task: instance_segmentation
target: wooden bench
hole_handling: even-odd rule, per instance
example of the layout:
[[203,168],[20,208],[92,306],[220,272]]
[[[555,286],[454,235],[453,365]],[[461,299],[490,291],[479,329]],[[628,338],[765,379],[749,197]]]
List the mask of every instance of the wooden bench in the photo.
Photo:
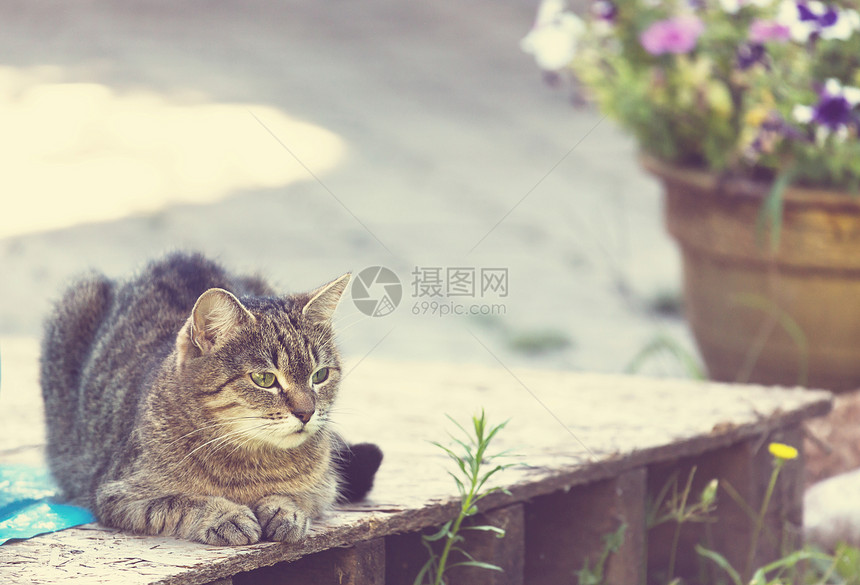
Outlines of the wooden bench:
[[[425,558],[418,532],[442,524],[455,514],[457,491],[448,474],[449,460],[430,440],[447,441],[446,430],[453,430],[444,413],[464,422],[483,407],[491,421],[512,420],[493,445],[497,449],[515,449],[517,466],[500,475],[498,484],[507,486],[512,495],[494,494],[482,502],[483,521],[506,528],[507,537],[470,536],[469,547],[477,558],[503,566],[505,573],[465,569],[455,576],[454,583],[547,584],[576,583],[575,572],[603,549],[602,537],[627,524],[624,543],[607,563],[607,583],[636,584],[647,563],[649,571],[666,571],[672,525],[646,531],[646,504],[676,472],[682,484],[695,465],[695,495],[712,477],[731,484],[754,510],[760,505],[773,466],[766,444],[775,439],[801,448],[803,420],[829,411],[829,393],[602,375],[500,369],[450,364],[388,363],[366,359],[346,376],[336,421],[349,440],[378,442],[386,456],[369,500],[340,508],[313,529],[309,539],[299,546],[271,543],[231,548],[212,547],[166,538],[135,536],[90,525],[0,547],[1,583],[246,584],[410,584]],[[28,342],[3,345],[4,384],[0,396],[0,461],[41,463],[43,422],[35,375],[36,343]],[[772,538],[762,538],[758,561],[773,559],[782,540],[797,540],[802,520],[803,456],[785,465],[765,523]],[[752,519],[720,489],[716,523],[707,526],[712,544],[740,569],[750,549]],[[678,555],[678,575],[694,575],[697,567],[693,545],[702,538],[702,525],[685,525]]]

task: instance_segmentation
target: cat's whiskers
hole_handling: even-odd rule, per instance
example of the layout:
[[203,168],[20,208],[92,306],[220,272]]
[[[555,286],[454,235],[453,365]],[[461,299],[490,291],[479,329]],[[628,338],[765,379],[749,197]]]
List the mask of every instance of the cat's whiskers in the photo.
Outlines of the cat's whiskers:
[[251,444],[256,437],[256,432],[253,437],[250,435],[244,438],[244,441],[236,442],[235,446],[226,456],[228,459],[237,451],[246,447]]
[[261,431],[261,429],[267,429],[277,425],[277,421],[281,419],[270,419],[263,417],[257,417],[263,419],[263,423],[259,425],[246,429],[246,436],[244,437],[244,441],[238,442],[232,451],[227,455],[228,457],[240,449],[248,446],[252,444],[256,441],[261,442],[265,442],[264,435]]
[[356,409],[347,407],[345,408],[336,404],[329,408],[326,416],[334,414],[339,415],[343,414],[348,415],[353,415],[360,412]]
[[[251,427],[251,429],[239,428],[241,429],[236,429],[214,438],[200,445],[188,453],[179,462],[179,464],[199,450],[212,444],[213,443],[218,442],[215,451],[217,451],[217,448],[224,445],[232,438],[236,436],[240,436],[246,433],[250,430],[260,427],[265,426],[266,422],[262,425],[258,425],[258,427]],[[253,418],[260,418],[258,417],[250,417]]]
[[227,455],[228,457],[240,449],[247,447],[255,442],[267,443],[265,434],[261,432],[264,429],[270,429],[278,426],[279,422],[285,419],[275,419],[264,417],[241,417],[243,418],[258,419],[264,422],[249,428],[242,428],[226,434],[219,436],[194,450],[189,455],[200,448],[217,441],[217,443],[206,456],[209,457],[213,456],[220,450],[233,443],[234,447]]
[[167,448],[182,440],[196,433],[211,429],[220,426],[227,425],[238,420],[260,418],[253,416],[244,416],[240,417],[233,417],[215,422],[211,422],[211,423],[195,429],[175,439],[166,445]]

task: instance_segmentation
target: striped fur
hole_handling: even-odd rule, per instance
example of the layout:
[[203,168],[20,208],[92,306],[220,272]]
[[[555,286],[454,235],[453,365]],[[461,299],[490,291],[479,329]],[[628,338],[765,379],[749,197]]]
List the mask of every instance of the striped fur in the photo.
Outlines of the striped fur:
[[[311,520],[323,514],[337,499],[339,480],[337,453],[345,447],[327,424],[342,372],[329,319],[348,282],[346,276],[312,293],[280,297],[259,279],[236,277],[198,255],[175,254],[151,264],[134,279],[116,283],[100,275],[88,275],[68,289],[46,323],[40,375],[47,417],[49,465],[69,501],[94,509],[101,523],[139,533],[170,535],[216,545],[241,545],[264,539],[297,541],[304,537]],[[278,382],[270,389],[261,388],[252,381],[250,373],[272,371]],[[329,367],[328,379],[317,385],[310,378],[319,367]]]

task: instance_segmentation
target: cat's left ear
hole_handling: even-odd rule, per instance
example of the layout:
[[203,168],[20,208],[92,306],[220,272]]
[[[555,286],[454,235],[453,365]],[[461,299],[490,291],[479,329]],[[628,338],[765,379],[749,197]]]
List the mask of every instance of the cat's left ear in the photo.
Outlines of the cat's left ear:
[[314,322],[330,321],[350,281],[351,273],[347,273],[333,281],[309,293],[310,299],[305,305],[302,310],[302,314]]
[[187,321],[179,333],[177,340],[178,357],[181,364],[189,355],[195,357],[211,352],[217,343],[230,335],[234,330],[243,325],[254,322],[255,318],[233,294],[223,289],[214,288],[206,291],[198,298]]

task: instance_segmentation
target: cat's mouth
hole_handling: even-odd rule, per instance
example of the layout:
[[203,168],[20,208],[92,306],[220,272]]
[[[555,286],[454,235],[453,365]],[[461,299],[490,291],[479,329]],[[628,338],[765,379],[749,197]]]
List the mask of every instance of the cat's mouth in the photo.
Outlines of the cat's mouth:
[[274,430],[268,438],[271,443],[281,448],[293,448],[298,446],[307,440],[313,433],[316,429],[311,425],[303,424],[300,426],[295,425],[296,421],[291,421],[285,418]]

